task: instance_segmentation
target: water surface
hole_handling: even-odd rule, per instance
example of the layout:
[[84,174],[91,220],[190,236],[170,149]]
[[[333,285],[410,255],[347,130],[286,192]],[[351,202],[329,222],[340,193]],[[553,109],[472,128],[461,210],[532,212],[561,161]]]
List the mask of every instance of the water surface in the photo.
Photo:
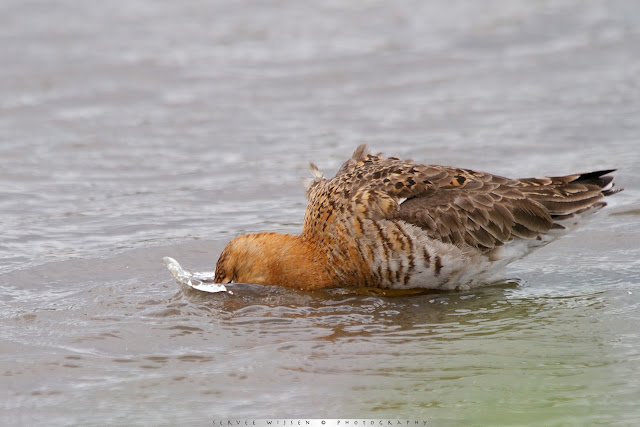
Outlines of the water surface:
[[[640,186],[637,170],[640,159],[640,5],[632,1],[583,2],[569,1],[325,2],[313,5],[291,2],[111,1],[103,4],[6,0],[0,6],[0,368],[1,424],[207,424],[222,417],[419,418],[438,424],[633,425],[640,422]],[[393,297],[340,290],[305,292],[272,287],[240,286],[233,295],[207,295],[179,288],[161,262],[170,255],[192,270],[210,271],[227,240],[241,233],[259,231],[300,232],[306,202],[300,182],[312,160],[329,176],[364,141],[374,149],[428,163],[462,166],[515,177],[570,173],[617,166],[617,185],[627,188],[582,228],[508,268],[504,283],[462,293],[428,293]]]

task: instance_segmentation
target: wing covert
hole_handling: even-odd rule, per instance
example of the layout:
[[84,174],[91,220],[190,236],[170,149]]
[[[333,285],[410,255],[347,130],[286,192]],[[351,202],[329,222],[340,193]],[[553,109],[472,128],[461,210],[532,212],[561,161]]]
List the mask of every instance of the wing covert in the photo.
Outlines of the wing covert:
[[371,154],[365,144],[357,148],[352,157],[343,164],[334,178],[327,180],[314,168],[315,179],[308,192],[309,204],[305,221],[305,229],[311,226],[327,231],[327,225],[321,222],[352,215],[361,220],[398,219],[422,228],[431,238],[461,246],[469,246],[482,251],[489,251],[515,238],[532,239],[558,225],[553,222],[598,205],[600,198],[617,190],[612,190],[611,177],[602,176],[612,171],[603,171],[559,177],[512,179],[462,168],[415,164],[410,160]]

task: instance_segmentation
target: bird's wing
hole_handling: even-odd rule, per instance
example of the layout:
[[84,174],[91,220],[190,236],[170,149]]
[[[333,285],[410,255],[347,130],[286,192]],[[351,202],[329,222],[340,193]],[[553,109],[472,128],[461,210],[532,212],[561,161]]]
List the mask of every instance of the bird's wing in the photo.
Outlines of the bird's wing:
[[470,246],[483,250],[490,250],[515,238],[533,239],[554,227],[554,221],[602,204],[602,197],[613,192],[611,178],[602,176],[612,171],[604,171],[558,177],[511,179],[487,173],[458,168],[415,164],[409,160],[370,154],[367,145],[360,145],[348,161],[344,163],[334,178],[327,180],[316,174],[316,178],[308,187],[309,204],[305,221],[305,229],[312,227],[315,232],[330,231],[330,221],[344,219],[337,212],[352,214],[362,219],[399,219],[422,228],[432,238],[462,246]]

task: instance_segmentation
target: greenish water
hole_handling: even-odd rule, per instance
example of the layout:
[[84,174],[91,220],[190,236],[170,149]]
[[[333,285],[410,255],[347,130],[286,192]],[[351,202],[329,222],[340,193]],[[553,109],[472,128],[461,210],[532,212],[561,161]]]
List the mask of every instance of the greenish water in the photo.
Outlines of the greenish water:
[[[324,2],[312,5],[295,2],[111,2],[99,5],[62,0],[54,3],[6,1],[0,5],[0,404],[0,425],[207,425],[220,418],[419,418],[436,425],[638,425],[640,418],[640,162],[640,4],[632,1],[585,2],[573,1]],[[617,167],[616,183],[626,190],[607,199],[610,205],[573,233],[507,268],[504,282],[467,292],[390,296],[341,290],[308,292],[238,284],[233,295],[208,295],[179,288],[161,262],[171,255],[192,271],[210,271],[226,242],[240,233],[260,231],[300,232],[306,204],[300,178],[308,176],[307,161],[315,161],[328,176],[364,141],[376,150],[428,163],[455,165],[511,176],[555,175]]]

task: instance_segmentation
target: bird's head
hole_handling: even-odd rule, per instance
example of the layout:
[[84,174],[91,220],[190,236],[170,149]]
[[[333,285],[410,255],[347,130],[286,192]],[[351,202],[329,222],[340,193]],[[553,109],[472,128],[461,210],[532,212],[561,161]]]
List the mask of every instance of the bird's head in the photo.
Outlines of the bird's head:
[[230,241],[221,254],[216,266],[215,277],[215,283],[246,283],[270,285],[278,285],[308,289],[327,286],[326,274],[322,266],[317,263],[318,257],[306,242],[302,241],[298,236],[268,232],[264,233],[242,235]]

